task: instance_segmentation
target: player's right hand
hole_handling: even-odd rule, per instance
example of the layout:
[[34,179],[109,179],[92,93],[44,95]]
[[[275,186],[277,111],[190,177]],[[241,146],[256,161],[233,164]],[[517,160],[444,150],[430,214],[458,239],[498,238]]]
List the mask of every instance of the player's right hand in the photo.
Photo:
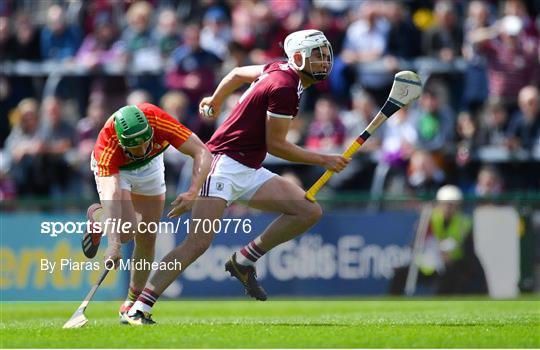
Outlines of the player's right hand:
[[121,253],[121,249],[119,244],[114,244],[113,246],[109,245],[108,249],[106,251],[104,256],[104,260],[105,264],[108,269],[112,269],[113,267],[116,269],[118,268],[120,259],[122,258]]
[[327,169],[337,173],[341,172],[349,163],[350,161],[351,160],[340,155],[325,155],[323,156],[324,162],[324,167]]
[[188,191],[177,196],[177,197],[171,204],[173,207],[167,215],[168,218],[173,218],[177,217],[181,215],[192,208],[194,204],[194,201],[197,196],[197,194]]
[[[220,108],[221,104],[214,100],[215,99],[211,96],[208,97],[204,97],[201,101],[199,105],[199,111],[200,115],[201,115],[208,118],[216,118],[220,113]],[[203,112],[204,110],[204,106],[208,106],[212,108],[213,112],[212,116],[208,116]]]

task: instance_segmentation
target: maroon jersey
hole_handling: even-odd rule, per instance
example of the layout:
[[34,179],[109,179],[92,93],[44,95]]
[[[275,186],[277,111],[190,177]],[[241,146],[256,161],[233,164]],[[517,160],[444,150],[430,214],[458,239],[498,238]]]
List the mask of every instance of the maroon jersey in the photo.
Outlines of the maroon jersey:
[[274,62],[265,66],[261,75],[251,85],[242,96],[228,118],[216,131],[207,144],[211,152],[224,154],[251,168],[260,168],[267,152],[265,131],[267,116],[271,117],[292,119],[298,112],[300,95],[303,89],[298,74],[284,62]]

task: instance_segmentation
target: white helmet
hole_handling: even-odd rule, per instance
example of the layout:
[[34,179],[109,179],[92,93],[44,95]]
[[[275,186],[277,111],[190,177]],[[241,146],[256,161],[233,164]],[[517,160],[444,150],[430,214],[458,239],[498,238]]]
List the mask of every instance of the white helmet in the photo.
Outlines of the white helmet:
[[447,185],[443,186],[437,191],[436,198],[437,201],[446,201],[459,202],[463,200],[463,196],[462,192],[457,186],[451,185]]
[[[317,80],[324,80],[329,74],[332,68],[333,60],[333,55],[332,46],[325,36],[321,31],[311,29],[293,32],[287,36],[284,42],[284,49],[290,65],[300,71],[304,69],[307,59],[309,59],[310,69],[314,63],[327,63],[329,66],[326,71],[320,71],[316,72],[311,69],[311,74],[303,72],[310,75]],[[309,58],[311,58],[313,49],[320,49],[320,61],[314,61]],[[301,67],[294,62],[294,53],[300,52],[303,58]],[[328,53],[323,52],[324,47],[328,48]],[[328,60],[324,58],[329,57]]]

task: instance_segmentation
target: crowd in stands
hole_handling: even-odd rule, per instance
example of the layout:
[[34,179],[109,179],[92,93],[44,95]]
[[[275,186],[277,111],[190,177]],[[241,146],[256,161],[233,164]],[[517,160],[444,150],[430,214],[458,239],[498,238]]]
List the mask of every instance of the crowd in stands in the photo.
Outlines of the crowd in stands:
[[[147,101],[158,104],[207,141],[240,97],[242,90],[230,96],[216,121],[201,118],[196,109],[201,98],[211,93],[223,76],[236,66],[266,63],[284,58],[282,42],[291,31],[312,28],[322,29],[333,45],[334,65],[329,79],[303,92],[300,111],[287,138],[312,150],[340,153],[363,131],[388,95],[395,72],[416,66],[424,82],[424,92],[418,101],[396,113],[361,149],[344,173],[331,179],[329,190],[418,195],[433,193],[443,184],[454,183],[471,195],[496,195],[511,191],[540,191],[540,5],[536,1],[514,0],[363,1],[357,0],[246,0],[52,1],[20,2],[7,0],[0,5],[0,149],[0,199],[30,196],[96,196],[89,164],[93,144],[102,125],[114,111],[124,105]],[[306,187],[321,174],[321,169],[296,166],[269,159],[268,167],[294,178]],[[175,193],[186,183],[181,176],[185,158],[169,151],[166,155],[168,181]],[[77,66],[79,74],[64,73],[55,85],[49,71],[27,74],[23,64],[37,64],[43,67],[48,63],[67,70]]]

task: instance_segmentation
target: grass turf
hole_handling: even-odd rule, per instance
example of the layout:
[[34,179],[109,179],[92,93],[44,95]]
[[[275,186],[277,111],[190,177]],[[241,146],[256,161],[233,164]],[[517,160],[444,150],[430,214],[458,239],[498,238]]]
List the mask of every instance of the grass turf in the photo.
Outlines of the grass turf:
[[264,303],[251,301],[161,301],[156,305],[154,318],[159,324],[147,327],[120,326],[116,314],[119,302],[92,302],[86,311],[89,322],[84,328],[65,330],[61,327],[79,305],[75,302],[23,303],[1,303],[0,339],[1,347],[64,348],[141,348],[224,347],[228,348],[309,347],[358,347],[499,348],[540,348],[540,302],[536,300],[497,301],[479,300],[398,300],[269,301]]

